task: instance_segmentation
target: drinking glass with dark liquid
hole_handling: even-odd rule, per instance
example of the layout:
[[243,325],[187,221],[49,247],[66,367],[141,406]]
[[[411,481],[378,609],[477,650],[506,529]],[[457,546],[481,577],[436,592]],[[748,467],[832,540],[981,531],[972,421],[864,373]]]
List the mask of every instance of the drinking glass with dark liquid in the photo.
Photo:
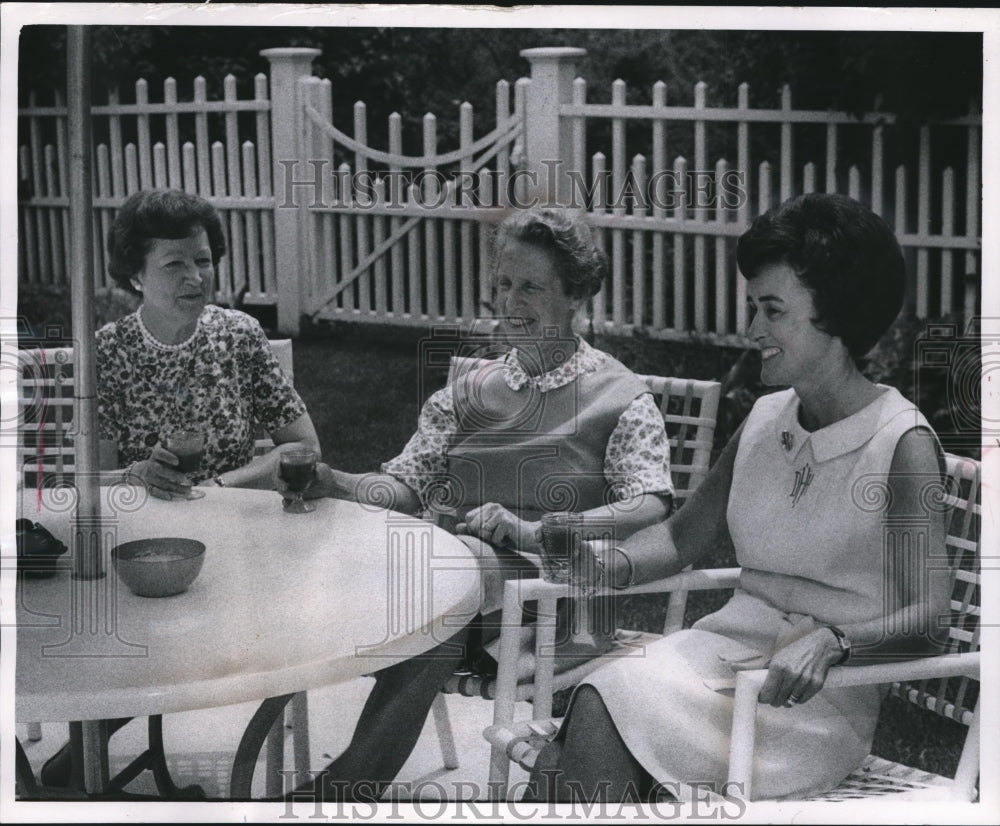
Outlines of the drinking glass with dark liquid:
[[[178,461],[175,467],[178,471],[187,474],[196,473],[200,468],[203,458],[205,437],[201,431],[189,429],[182,429],[169,432],[163,435],[161,440],[164,447],[176,456]],[[206,494],[201,490],[193,487],[183,497],[191,500],[203,498]]]
[[304,501],[303,494],[314,478],[318,457],[314,451],[306,450],[295,450],[282,453],[280,460],[280,476],[287,486],[287,493],[292,494],[293,499],[285,501],[284,508],[286,512],[301,514],[315,511],[316,506],[310,502]]

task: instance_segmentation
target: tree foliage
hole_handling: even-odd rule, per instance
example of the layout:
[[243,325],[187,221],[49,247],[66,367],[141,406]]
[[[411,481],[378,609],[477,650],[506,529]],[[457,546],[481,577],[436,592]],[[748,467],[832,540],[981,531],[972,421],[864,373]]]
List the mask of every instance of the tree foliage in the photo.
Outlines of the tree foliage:
[[[752,105],[777,106],[782,85],[790,84],[795,107],[868,112],[875,106],[913,120],[967,114],[970,102],[982,99],[982,35],[978,33],[575,29],[315,28],[170,26],[96,26],[93,35],[93,81],[96,87],[121,86],[124,99],[135,79],[146,77],[154,90],[168,77],[206,76],[212,96],[221,97],[222,79],[229,72],[249,86],[255,73],[268,71],[259,50],[276,46],[310,46],[323,50],[315,65],[317,75],[332,79],[338,104],[349,106],[359,99],[387,112],[398,111],[411,122],[429,111],[441,112],[466,100],[491,112],[494,82],[502,77],[512,82],[529,71],[520,51],[531,46],[570,45],[588,49],[577,70],[588,79],[592,99],[607,100],[611,81],[620,78],[628,84],[630,102],[648,102],[652,84],[661,79],[668,85],[670,101],[689,104],[697,81],[708,83],[709,104],[734,104],[739,83],[750,83]],[[22,29],[19,60],[21,92],[65,85],[65,27],[41,24]]]
[[[368,144],[387,149],[388,116],[395,111],[402,118],[404,154],[421,154],[424,114],[435,113],[439,148],[454,148],[458,141],[457,107],[466,100],[474,106],[477,136],[495,126],[496,81],[529,75],[530,68],[520,51],[535,46],[578,46],[587,49],[576,70],[588,83],[588,102],[610,102],[612,82],[625,81],[627,103],[649,104],[657,80],[668,85],[667,104],[692,105],[697,81],[707,83],[707,106],[736,106],[739,84],[747,82],[751,107],[778,108],[783,85],[789,85],[794,109],[842,110],[855,114],[877,110],[896,114],[900,128],[981,108],[983,51],[981,33],[575,29],[132,26],[96,26],[92,38],[94,103],[104,102],[107,88],[119,87],[122,102],[131,102],[136,79],[147,79],[151,101],[159,100],[166,77],[177,78],[180,100],[190,99],[192,77],[205,76],[210,100],[222,98],[224,76],[234,74],[241,99],[253,96],[254,75],[269,71],[260,50],[278,46],[307,46],[321,49],[313,73],[332,82],[335,125],[352,133],[355,101],[366,102]],[[50,101],[53,89],[65,86],[66,27],[26,26],[21,32],[19,66],[22,103],[33,88],[42,104]],[[796,162],[821,161],[826,139],[821,129],[805,126],[796,135]],[[846,131],[841,134],[840,157],[845,164],[865,163],[871,138]],[[715,158],[735,158],[735,131],[710,124],[707,135]],[[916,142],[895,143],[897,132],[886,133],[886,160],[892,164],[915,164]],[[751,160],[776,162],[777,145],[765,128],[752,130]],[[936,142],[935,163],[962,167],[964,147],[954,142],[957,132]],[[649,133],[641,122],[628,122],[626,138],[629,154],[649,154]],[[605,147],[610,140],[610,122],[597,118],[588,124],[588,146]],[[682,129],[672,130],[671,157],[691,154],[691,135]],[[251,117],[240,122],[252,131]]]

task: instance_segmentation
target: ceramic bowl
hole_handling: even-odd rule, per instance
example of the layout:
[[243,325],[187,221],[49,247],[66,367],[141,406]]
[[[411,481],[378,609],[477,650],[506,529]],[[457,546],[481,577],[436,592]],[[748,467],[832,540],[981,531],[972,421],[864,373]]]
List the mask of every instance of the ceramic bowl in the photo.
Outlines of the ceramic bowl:
[[190,539],[169,537],[145,539],[124,543],[113,548],[111,554],[113,563],[118,575],[133,593],[145,597],[163,597],[181,593],[191,585],[200,571],[204,560],[205,546],[202,542]]

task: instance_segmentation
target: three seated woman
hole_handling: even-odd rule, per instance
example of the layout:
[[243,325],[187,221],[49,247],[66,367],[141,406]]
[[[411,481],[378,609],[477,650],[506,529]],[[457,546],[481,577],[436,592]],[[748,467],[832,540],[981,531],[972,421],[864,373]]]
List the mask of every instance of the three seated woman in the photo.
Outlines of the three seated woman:
[[[924,417],[894,389],[868,382],[856,366],[900,311],[905,279],[900,247],[885,222],[853,200],[837,195],[804,195],[761,215],[739,241],[738,258],[754,316],[747,333],[762,354],[761,381],[784,390],[761,397],[692,499],[672,517],[669,445],[660,414],[644,382],[612,357],[586,344],[573,324],[606,275],[607,260],[582,218],[558,207],[516,211],[500,225],[495,240],[493,277],[500,323],[510,349],[502,357],[474,362],[424,403],[413,438],[376,473],[352,474],[321,463],[307,495],[347,499],[412,513],[447,510],[482,563],[482,618],[420,657],[374,672],[375,680],[349,747],[317,777],[326,800],[352,796],[360,783],[376,799],[407,760],[443,681],[489,641],[503,583],[512,576],[537,576],[541,513],[552,510],[578,511],[586,527],[612,531],[610,547],[583,545],[573,565],[574,581],[586,582],[598,554],[608,584],[649,581],[673,573],[731,542],[743,571],[739,588],[725,607],[649,648],[644,658],[626,658],[598,670],[576,691],[559,737],[538,759],[532,795],[543,798],[650,796],[666,782],[725,782],[734,671],[747,667],[767,667],[754,787],[761,797],[794,797],[832,787],[857,766],[869,751],[882,692],[878,688],[824,689],[828,669],[855,661],[935,652],[935,618],[946,610],[947,576],[929,568],[934,548],[943,547],[943,520],[931,515],[929,555],[917,556],[907,530],[887,543],[886,524],[920,513],[921,486],[943,474],[942,450]],[[259,327],[206,303],[220,250],[211,218],[143,217],[161,195],[131,199],[118,222],[147,220],[145,240],[118,270],[145,298],[140,312],[99,334],[103,431],[117,440],[128,472],[160,495],[182,495],[191,485],[157,443],[158,425],[180,404],[199,405],[215,438],[202,481],[267,486],[275,480],[275,458],[253,460],[246,446],[247,395],[279,445],[319,445],[306,411],[273,362]],[[884,508],[865,507],[854,491],[867,478],[889,491]],[[180,393],[165,395],[156,388],[191,374]],[[187,358],[192,368],[169,373]]]

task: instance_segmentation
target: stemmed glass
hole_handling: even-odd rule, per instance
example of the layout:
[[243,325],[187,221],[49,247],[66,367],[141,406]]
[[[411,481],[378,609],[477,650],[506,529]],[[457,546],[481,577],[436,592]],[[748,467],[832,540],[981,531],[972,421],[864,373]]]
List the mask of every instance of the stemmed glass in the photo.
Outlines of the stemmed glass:
[[[203,432],[190,429],[182,429],[164,433],[161,439],[163,446],[177,457],[178,461],[176,468],[180,472],[188,474],[196,473],[199,469],[203,458],[205,437]],[[203,498],[206,494],[203,490],[193,487],[182,497],[191,500]]]
[[284,510],[289,513],[299,514],[312,512],[316,510],[315,504],[303,500],[303,494],[314,478],[318,457],[314,451],[308,450],[294,450],[281,453],[280,464],[280,476],[287,486],[287,491],[293,495],[294,499],[285,501]]

